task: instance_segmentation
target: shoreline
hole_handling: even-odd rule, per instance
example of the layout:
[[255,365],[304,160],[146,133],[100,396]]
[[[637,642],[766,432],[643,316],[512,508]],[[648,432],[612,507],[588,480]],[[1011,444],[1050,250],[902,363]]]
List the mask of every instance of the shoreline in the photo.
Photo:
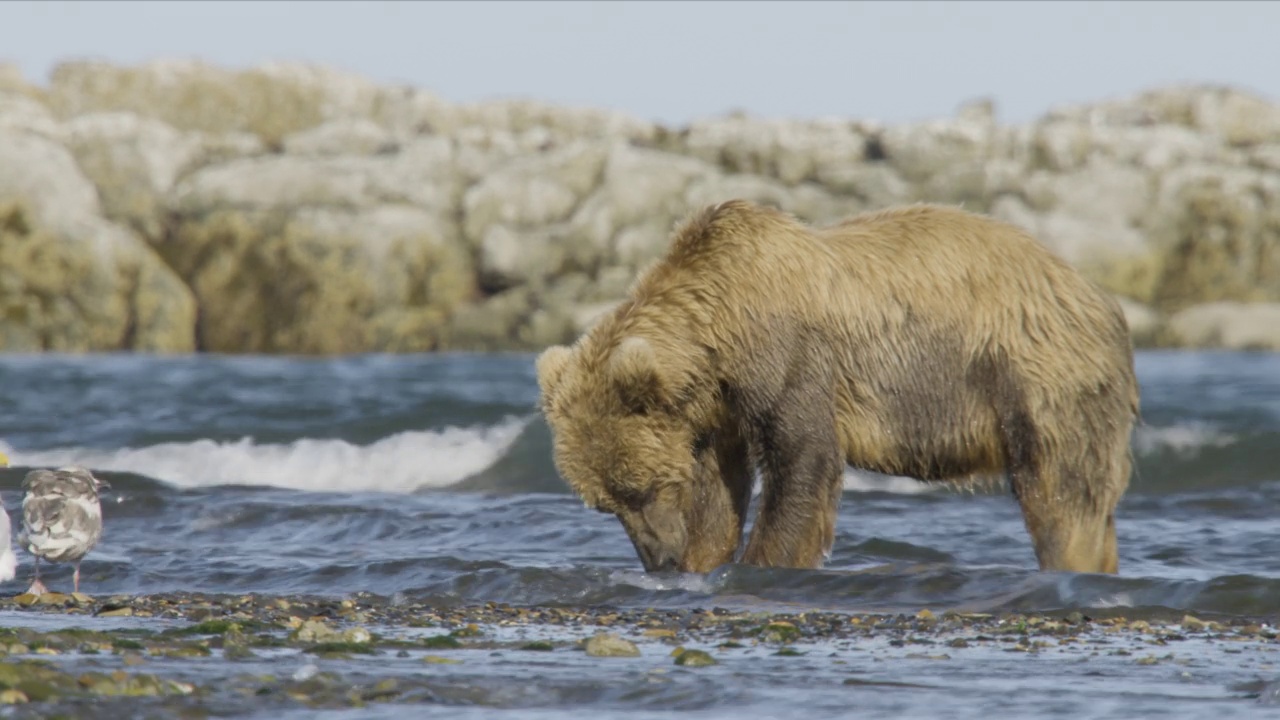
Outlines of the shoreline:
[[0,598],[0,704],[20,705],[30,717],[55,716],[83,707],[141,708],[172,713],[196,708],[214,715],[236,714],[277,705],[283,709],[354,709],[402,703],[446,708],[475,701],[475,676],[463,683],[449,670],[506,674],[526,663],[562,663],[579,681],[625,668],[632,674],[696,673],[800,660],[831,676],[828,685],[870,687],[896,691],[933,687],[921,679],[856,668],[859,660],[875,660],[885,671],[900,663],[959,661],[968,665],[1007,660],[1013,652],[1043,658],[1042,662],[1106,662],[1131,670],[1148,666],[1195,667],[1218,655],[1245,667],[1261,662],[1253,676],[1243,673],[1224,699],[1280,703],[1275,664],[1280,652],[1274,617],[1194,617],[1176,612],[1115,608],[1087,613],[964,613],[921,610],[913,614],[818,612],[758,612],[712,608],[687,610],[486,603],[437,608],[364,593],[339,597],[182,593],[94,598],[51,593],[38,599],[28,595]]

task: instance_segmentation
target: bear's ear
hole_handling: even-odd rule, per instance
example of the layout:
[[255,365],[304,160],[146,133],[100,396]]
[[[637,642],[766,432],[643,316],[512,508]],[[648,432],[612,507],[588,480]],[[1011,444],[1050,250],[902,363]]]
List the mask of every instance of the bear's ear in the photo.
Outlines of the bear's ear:
[[564,346],[551,346],[542,352],[538,357],[535,364],[536,375],[543,401],[553,395],[564,371],[567,367],[572,354],[571,348]]
[[634,413],[643,413],[669,405],[669,389],[665,384],[659,369],[657,357],[651,344],[643,338],[631,336],[624,339],[613,352],[609,362],[609,373],[624,405]]

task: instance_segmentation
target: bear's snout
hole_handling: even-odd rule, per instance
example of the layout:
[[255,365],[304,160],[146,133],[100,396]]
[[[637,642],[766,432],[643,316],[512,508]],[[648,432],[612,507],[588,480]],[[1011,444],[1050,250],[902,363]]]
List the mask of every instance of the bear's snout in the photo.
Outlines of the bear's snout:
[[[670,524],[662,514],[653,512],[652,505],[644,511],[619,517],[646,571],[652,573],[680,570],[680,559],[684,550],[684,533],[676,531],[684,528],[664,527]],[[653,522],[656,518],[660,522]]]
[[679,560],[677,554],[658,544],[644,544],[637,542],[633,542],[647,573],[673,572],[679,569]]

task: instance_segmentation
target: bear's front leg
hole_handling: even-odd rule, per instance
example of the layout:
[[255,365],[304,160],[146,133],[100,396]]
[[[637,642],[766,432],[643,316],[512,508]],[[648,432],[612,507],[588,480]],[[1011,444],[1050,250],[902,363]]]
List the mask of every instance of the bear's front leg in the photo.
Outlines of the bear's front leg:
[[705,573],[734,560],[739,547],[751,496],[753,478],[747,445],[734,427],[723,428],[698,452],[690,505],[686,517],[687,539],[681,563],[682,571]]
[[844,466],[836,433],[832,400],[819,392],[792,391],[785,394],[782,406],[767,414],[760,426],[760,450],[763,480],[761,503],[743,558],[743,563],[764,566],[810,568],[819,567],[834,543],[836,519],[842,488]]

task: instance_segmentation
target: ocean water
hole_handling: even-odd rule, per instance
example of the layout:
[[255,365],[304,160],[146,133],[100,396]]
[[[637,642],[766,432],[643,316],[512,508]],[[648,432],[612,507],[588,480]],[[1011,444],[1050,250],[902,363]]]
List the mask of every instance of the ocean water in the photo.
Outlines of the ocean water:
[[[75,463],[91,467],[115,485],[104,499],[105,537],[83,563],[82,590],[94,595],[190,591],[341,596],[360,591],[444,606],[492,602],[545,605],[867,612],[1115,610],[1137,614],[1162,609],[1212,616],[1280,617],[1280,353],[1141,352],[1136,360],[1143,391],[1143,418],[1134,438],[1137,473],[1117,515],[1122,570],[1117,577],[1039,573],[1016,505],[1006,491],[960,492],[903,479],[848,472],[834,552],[821,571],[771,570],[731,565],[703,575],[647,576],[615,518],[584,509],[559,480],[551,460],[549,432],[535,410],[537,391],[531,355],[366,356],[328,359],[270,357],[0,356],[0,446],[14,466],[0,472],[0,496],[15,519],[26,469]],[[1164,705],[1157,692],[1135,716],[1199,716],[1201,705]],[[19,576],[0,592],[19,593],[29,579],[32,558],[19,549]],[[71,567],[44,565],[44,578],[53,587],[70,584]],[[634,717],[666,709],[661,699],[616,711]],[[937,717],[909,704],[890,716]],[[732,675],[743,694],[761,681]],[[724,717],[755,707],[744,695]],[[605,712],[584,700],[582,718]]]

